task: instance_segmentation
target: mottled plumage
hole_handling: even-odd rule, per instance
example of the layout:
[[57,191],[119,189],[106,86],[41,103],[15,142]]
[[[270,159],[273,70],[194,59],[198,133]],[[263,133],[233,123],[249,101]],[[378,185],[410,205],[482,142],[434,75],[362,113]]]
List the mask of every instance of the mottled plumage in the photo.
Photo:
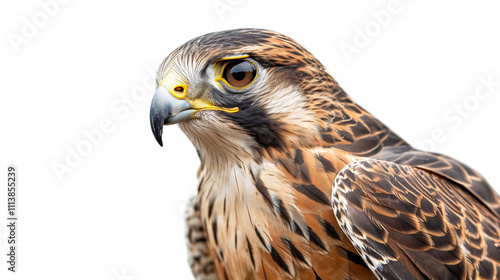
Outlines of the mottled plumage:
[[198,193],[188,210],[187,236],[191,267],[195,279],[500,279],[500,200],[482,176],[470,168],[448,157],[416,150],[358,105],[344,92],[319,61],[292,39],[273,31],[254,29],[240,29],[207,34],[191,40],[172,52],[161,65],[158,74],[158,90],[152,102],[151,123],[155,135],[161,144],[161,127],[166,124],[178,123],[197,149],[201,159]]

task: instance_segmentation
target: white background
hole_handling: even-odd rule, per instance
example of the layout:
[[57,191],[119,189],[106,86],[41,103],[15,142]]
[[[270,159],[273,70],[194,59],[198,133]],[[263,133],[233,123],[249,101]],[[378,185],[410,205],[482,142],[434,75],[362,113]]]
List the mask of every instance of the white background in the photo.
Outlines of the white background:
[[[155,89],[142,85],[145,79],[151,84],[151,74],[170,51],[193,37],[213,31],[244,27],[256,27],[276,30],[294,38],[318,57],[347,92],[364,107],[413,144],[455,157],[480,171],[500,191],[500,147],[500,86],[493,87],[490,95],[474,104],[474,93],[482,77],[500,81],[499,6],[492,1],[404,1],[385,26],[374,24],[374,14],[388,9],[388,1],[332,1],[328,4],[318,1],[199,1],[183,4],[171,1],[72,1],[54,6],[49,17],[41,6],[51,1],[10,1],[0,3],[0,214],[0,279],[191,279],[184,244],[183,208],[186,200],[197,188],[196,172],[199,162],[191,144],[176,126],[164,128],[164,148],[156,143],[149,126],[149,103]],[[6,268],[6,170],[8,163],[18,166],[18,273],[9,273]],[[59,179],[53,167],[57,163],[66,164],[66,156],[86,139],[83,132],[98,129],[100,121],[108,119],[114,129],[103,136],[86,156]],[[348,57],[342,52],[341,45],[355,46],[356,29],[365,30],[368,26],[372,31],[367,44],[359,46],[359,52]],[[456,125],[445,118],[447,111],[464,102],[470,102],[468,114]],[[437,129],[442,136],[431,145],[429,140]],[[22,35],[29,23],[35,24],[36,31]],[[10,42],[15,38],[25,38],[17,45]],[[135,96],[135,100],[127,106],[124,100]]]

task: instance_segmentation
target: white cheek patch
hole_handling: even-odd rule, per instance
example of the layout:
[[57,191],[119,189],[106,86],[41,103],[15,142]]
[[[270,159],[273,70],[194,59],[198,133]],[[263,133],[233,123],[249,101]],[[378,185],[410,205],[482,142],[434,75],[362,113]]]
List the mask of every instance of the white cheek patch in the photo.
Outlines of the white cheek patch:
[[271,91],[268,95],[270,96],[265,96],[261,105],[265,108],[267,113],[278,115],[293,115],[299,113],[304,114],[305,110],[302,108],[307,104],[299,91],[299,90],[291,86],[289,86],[275,91]]
[[309,138],[318,134],[316,123],[316,119],[313,113],[307,110],[307,103],[304,96],[299,89],[294,86],[288,86],[279,89],[271,90],[264,95],[262,95],[258,101],[260,106],[269,114],[269,117],[274,119],[283,125],[285,133],[283,136],[289,138],[284,140],[289,140],[296,143],[302,143],[313,140]]

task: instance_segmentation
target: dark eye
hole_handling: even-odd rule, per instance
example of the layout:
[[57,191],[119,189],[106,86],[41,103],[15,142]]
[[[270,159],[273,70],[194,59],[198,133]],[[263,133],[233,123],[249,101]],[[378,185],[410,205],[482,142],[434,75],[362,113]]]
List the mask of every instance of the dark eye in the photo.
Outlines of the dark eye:
[[251,62],[247,60],[235,60],[229,62],[224,69],[223,78],[232,86],[237,88],[241,88],[246,86],[253,82],[256,76],[257,72],[256,66]]

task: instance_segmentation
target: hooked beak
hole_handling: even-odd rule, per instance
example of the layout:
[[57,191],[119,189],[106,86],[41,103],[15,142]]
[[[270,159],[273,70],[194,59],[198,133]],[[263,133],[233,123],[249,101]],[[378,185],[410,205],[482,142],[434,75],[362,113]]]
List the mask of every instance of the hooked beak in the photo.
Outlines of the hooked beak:
[[157,90],[151,102],[150,115],[150,123],[153,134],[160,146],[163,146],[162,139],[163,125],[167,125],[174,124],[190,120],[190,119],[194,118],[194,113],[201,110],[218,110],[233,113],[239,110],[237,107],[233,108],[226,108],[215,106],[207,102],[200,99],[190,100],[185,99],[185,95],[179,96],[175,96],[170,92],[169,92],[165,86],[160,85]]
[[150,115],[150,122],[153,134],[160,146],[163,146],[162,138],[163,125],[173,124],[188,120],[190,119],[192,114],[196,111],[185,99],[179,99],[170,94],[164,86],[160,86],[157,90],[151,102]]

